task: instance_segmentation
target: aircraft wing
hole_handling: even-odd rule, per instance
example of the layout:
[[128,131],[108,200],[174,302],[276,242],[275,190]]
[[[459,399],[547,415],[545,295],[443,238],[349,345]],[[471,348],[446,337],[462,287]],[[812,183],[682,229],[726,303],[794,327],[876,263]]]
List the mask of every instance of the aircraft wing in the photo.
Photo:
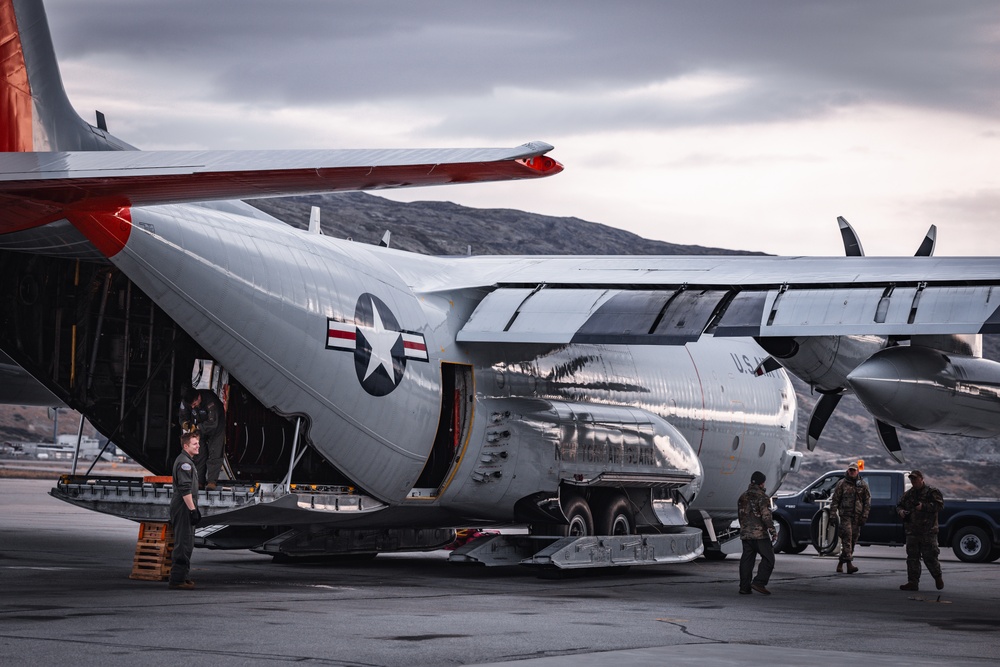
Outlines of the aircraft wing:
[[1000,260],[993,258],[883,257],[731,257],[622,256],[618,257],[479,258],[481,272],[472,272],[492,287],[456,338],[465,343],[594,343],[682,345],[703,335],[769,337],[778,336],[865,335],[899,336],[968,333],[1000,333]]
[[3,153],[0,157],[0,234],[21,230],[60,219],[65,208],[135,206],[329,192],[534,178],[560,173],[562,165],[545,155],[553,146],[542,142],[533,142],[514,148],[275,151],[107,151]]

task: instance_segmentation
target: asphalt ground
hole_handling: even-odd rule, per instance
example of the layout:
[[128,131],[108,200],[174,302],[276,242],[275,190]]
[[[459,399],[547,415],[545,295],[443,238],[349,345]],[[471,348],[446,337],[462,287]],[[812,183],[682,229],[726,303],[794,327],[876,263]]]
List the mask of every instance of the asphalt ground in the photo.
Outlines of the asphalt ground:
[[846,663],[864,665],[995,665],[1000,648],[1000,564],[965,564],[943,550],[945,589],[938,593],[925,573],[918,593],[899,591],[906,574],[902,548],[860,547],[856,575],[836,575],[836,558],[819,558],[811,549],[800,555],[779,555],[768,595],[737,595],[737,558],[588,574],[549,580],[521,567],[487,568],[449,564],[446,552],[381,556],[365,563],[279,564],[254,553],[195,550],[193,575],[196,590],[168,590],[166,583],[130,580],[138,524],[71,506],[46,495],[55,480],[0,479],[0,660],[3,664],[144,665],[189,664],[464,665],[518,662],[534,667],[588,667],[592,665],[794,665]]

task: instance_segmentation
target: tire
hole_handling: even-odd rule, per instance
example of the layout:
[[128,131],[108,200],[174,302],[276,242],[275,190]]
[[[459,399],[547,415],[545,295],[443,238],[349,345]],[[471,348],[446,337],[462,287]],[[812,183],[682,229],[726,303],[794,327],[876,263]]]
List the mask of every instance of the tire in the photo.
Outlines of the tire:
[[774,523],[777,533],[777,537],[773,542],[773,546],[775,553],[784,552],[788,552],[791,548],[791,541],[789,529],[786,523],[780,519],[776,519]]
[[578,496],[573,496],[565,501],[563,511],[568,520],[568,525],[559,526],[559,534],[563,536],[578,537],[595,535],[594,522],[591,510],[586,500]]
[[957,558],[965,562],[978,563],[989,562],[993,547],[992,541],[986,531],[974,526],[966,526],[957,530],[952,539],[952,549]]
[[773,543],[775,553],[782,552],[790,554],[799,554],[807,548],[808,544],[804,544],[800,543],[793,546],[791,539],[790,530],[785,521],[781,519],[776,519],[775,523],[777,531],[777,538]]
[[816,513],[812,521],[811,528],[811,540],[813,548],[822,556],[827,556],[836,552],[839,547],[840,540],[839,536],[838,525],[836,521],[830,521],[830,515],[828,510],[824,509]]
[[703,554],[705,559],[711,561],[718,561],[725,560],[728,554],[719,550],[712,550],[706,549]]
[[635,534],[636,528],[634,515],[627,497],[623,495],[616,494],[608,498],[598,506],[594,522],[595,534],[611,536],[616,535],[628,535]]

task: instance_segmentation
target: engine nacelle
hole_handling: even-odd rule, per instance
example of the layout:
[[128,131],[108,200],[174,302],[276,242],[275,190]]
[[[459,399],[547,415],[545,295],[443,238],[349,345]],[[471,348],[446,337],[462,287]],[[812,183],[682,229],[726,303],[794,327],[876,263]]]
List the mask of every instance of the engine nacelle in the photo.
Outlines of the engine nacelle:
[[1000,434],[1000,363],[981,358],[943,352],[935,349],[912,345],[884,349],[878,352],[851,372],[847,377],[850,387],[865,406],[876,418],[894,426],[920,431],[979,437],[994,437]]
[[850,336],[824,336],[793,338],[758,338],[757,342],[787,370],[807,383],[821,393],[839,392],[846,388],[848,373],[887,345],[887,339],[881,336],[867,335]]

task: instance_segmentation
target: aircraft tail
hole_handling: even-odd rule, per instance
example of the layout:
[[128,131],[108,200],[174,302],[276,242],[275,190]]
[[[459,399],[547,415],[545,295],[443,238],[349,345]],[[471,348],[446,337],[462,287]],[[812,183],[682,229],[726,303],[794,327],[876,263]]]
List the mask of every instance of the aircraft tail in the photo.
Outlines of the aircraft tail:
[[[55,55],[46,15],[41,0],[0,0],[0,120],[0,152],[60,151],[135,150],[131,146],[110,135],[104,127],[95,127],[84,121],[72,108],[64,89]],[[99,125],[103,125],[102,116],[98,114]]]

